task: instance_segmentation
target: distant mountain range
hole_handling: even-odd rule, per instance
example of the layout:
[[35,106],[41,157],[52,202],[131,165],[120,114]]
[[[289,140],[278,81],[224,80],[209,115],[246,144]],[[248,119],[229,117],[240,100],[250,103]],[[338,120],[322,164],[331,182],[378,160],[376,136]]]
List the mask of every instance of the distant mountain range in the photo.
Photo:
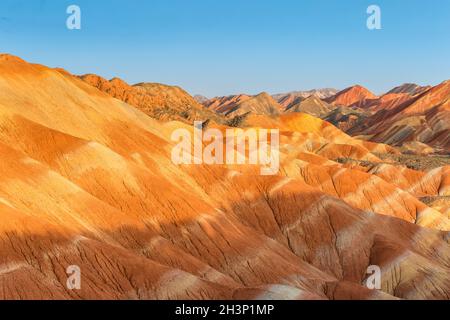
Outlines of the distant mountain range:
[[336,89],[328,88],[325,88],[321,89],[316,89],[305,91],[294,91],[286,93],[278,94],[273,95],[273,98],[278,101],[278,102],[284,106],[286,106],[286,103],[291,103],[293,99],[300,98],[305,98],[309,97],[313,95],[321,99],[325,99],[331,96],[332,96],[338,92]]
[[417,153],[427,149],[427,152],[450,153],[450,125],[448,119],[450,112],[448,105],[448,81],[435,87],[427,86],[423,87],[415,84],[407,83],[394,88],[381,96],[377,96],[364,87],[357,85],[338,91],[334,89],[321,89],[306,91],[297,91],[284,94],[278,94],[271,96],[265,93],[254,96],[244,94],[206,99],[202,99],[202,104],[207,108],[228,117],[250,113],[274,115],[284,113],[301,112],[322,118],[328,121],[347,132],[373,141],[386,143],[395,146],[402,147],[409,152],[415,152],[411,145],[425,145],[429,148],[418,148]]
[[264,92],[257,95],[240,94],[209,99],[199,95],[192,97],[182,88],[154,83],[130,85],[117,78],[107,80],[95,75],[83,75],[81,79],[114,97],[139,108],[153,118],[164,120],[176,120],[189,122],[196,119],[223,124],[243,124],[248,114],[261,114],[274,116],[285,113],[305,113],[322,118],[348,133],[371,141],[386,143],[412,153],[435,153],[446,154],[450,153],[450,111],[448,105],[448,81],[434,87],[407,83],[396,87],[381,96],[377,96],[364,87],[357,85],[338,91],[330,88],[305,91],[297,91],[281,94],[270,95]]

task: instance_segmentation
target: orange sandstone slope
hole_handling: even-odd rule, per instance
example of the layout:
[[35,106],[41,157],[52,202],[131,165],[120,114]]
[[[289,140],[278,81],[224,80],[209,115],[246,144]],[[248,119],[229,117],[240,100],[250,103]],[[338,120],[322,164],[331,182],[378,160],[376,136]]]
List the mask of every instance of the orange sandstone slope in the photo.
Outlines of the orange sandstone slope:
[[[322,120],[300,113],[272,117],[252,115],[246,120],[255,127],[276,126],[281,130],[280,145],[281,169],[276,176],[260,176],[258,167],[215,165],[176,166],[169,157],[174,143],[169,139],[174,128],[192,128],[181,121],[162,122],[67,73],[28,63],[9,55],[0,55],[0,216],[0,273],[1,299],[354,299],[448,299],[450,291],[449,221],[444,214],[418,200],[418,195],[447,192],[450,182],[444,169],[433,173],[433,186],[409,189],[416,173],[402,173],[403,181],[392,179],[395,170],[374,171],[361,167],[351,167],[334,160],[340,157],[350,157],[378,164],[380,160],[372,152],[396,153],[391,147],[354,139]],[[377,265],[382,269],[381,290],[369,290],[364,284],[368,265]],[[67,290],[66,267],[77,264],[81,270],[82,290]]]
[[326,99],[326,103],[327,102],[335,106],[349,106],[362,107],[369,101],[377,98],[377,96],[372,93],[367,89],[359,85],[356,85],[345,89],[337,93],[333,96]]

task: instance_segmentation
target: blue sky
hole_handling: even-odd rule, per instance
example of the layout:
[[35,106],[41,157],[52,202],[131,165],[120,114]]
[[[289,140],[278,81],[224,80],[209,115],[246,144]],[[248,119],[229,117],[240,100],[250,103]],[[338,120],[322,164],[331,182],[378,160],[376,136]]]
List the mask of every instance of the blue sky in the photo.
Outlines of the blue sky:
[[[423,1],[413,0],[291,0],[266,1],[259,0],[105,0],[0,0],[0,51],[15,54],[29,61],[66,69],[76,74],[96,73],[108,78],[117,76],[131,83],[146,81],[180,85],[191,93],[212,96],[239,93],[257,93],[263,91],[274,93],[323,87],[343,88],[358,83],[377,93],[381,93],[396,85],[406,82],[415,82],[421,84],[435,84],[450,78],[450,0]],[[71,30],[66,29],[66,8],[73,3],[80,6],[82,13],[82,30]],[[366,28],[367,8],[372,3],[381,7],[382,29],[370,31]]]

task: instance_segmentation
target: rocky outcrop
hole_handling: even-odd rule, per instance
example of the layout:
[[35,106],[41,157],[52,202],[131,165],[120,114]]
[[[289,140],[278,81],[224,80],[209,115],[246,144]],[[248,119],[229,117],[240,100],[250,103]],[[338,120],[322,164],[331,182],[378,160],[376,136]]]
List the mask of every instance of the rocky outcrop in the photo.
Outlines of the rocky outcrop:
[[113,97],[134,106],[153,118],[163,120],[177,120],[190,123],[195,120],[203,121],[212,120],[221,123],[222,119],[216,114],[210,111],[205,108],[185,91],[179,87],[166,85],[157,83],[141,83],[131,86],[119,78],[115,78],[108,80],[96,75],[88,74],[80,77],[80,79]]

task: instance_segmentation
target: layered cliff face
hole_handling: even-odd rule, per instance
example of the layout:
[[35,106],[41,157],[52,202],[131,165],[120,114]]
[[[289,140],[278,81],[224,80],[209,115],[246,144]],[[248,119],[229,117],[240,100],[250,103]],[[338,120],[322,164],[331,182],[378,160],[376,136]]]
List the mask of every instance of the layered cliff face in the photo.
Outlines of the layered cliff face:
[[[430,171],[407,169],[394,160],[398,152],[390,146],[355,139],[325,121],[303,113],[263,115],[249,114],[245,126],[280,129],[280,171],[274,176],[261,176],[259,167],[254,165],[175,165],[171,159],[173,130],[181,128],[193,130],[186,120],[165,122],[138,104],[168,88],[139,86],[145,97],[133,103],[126,103],[128,93],[132,102],[135,88],[108,83],[93,86],[65,72],[31,64],[12,56],[0,55],[0,62],[0,241],[0,299],[255,299],[266,298],[291,299],[448,299],[450,290],[450,246],[448,208],[437,200],[450,194],[449,167],[437,167]],[[368,265],[381,267],[381,290],[370,290],[364,285]],[[66,268],[75,264],[81,269],[81,290],[68,290]],[[173,100],[166,107],[179,110]],[[213,128],[225,130],[224,126],[210,123]],[[425,197],[436,197],[431,201],[422,201]]]

